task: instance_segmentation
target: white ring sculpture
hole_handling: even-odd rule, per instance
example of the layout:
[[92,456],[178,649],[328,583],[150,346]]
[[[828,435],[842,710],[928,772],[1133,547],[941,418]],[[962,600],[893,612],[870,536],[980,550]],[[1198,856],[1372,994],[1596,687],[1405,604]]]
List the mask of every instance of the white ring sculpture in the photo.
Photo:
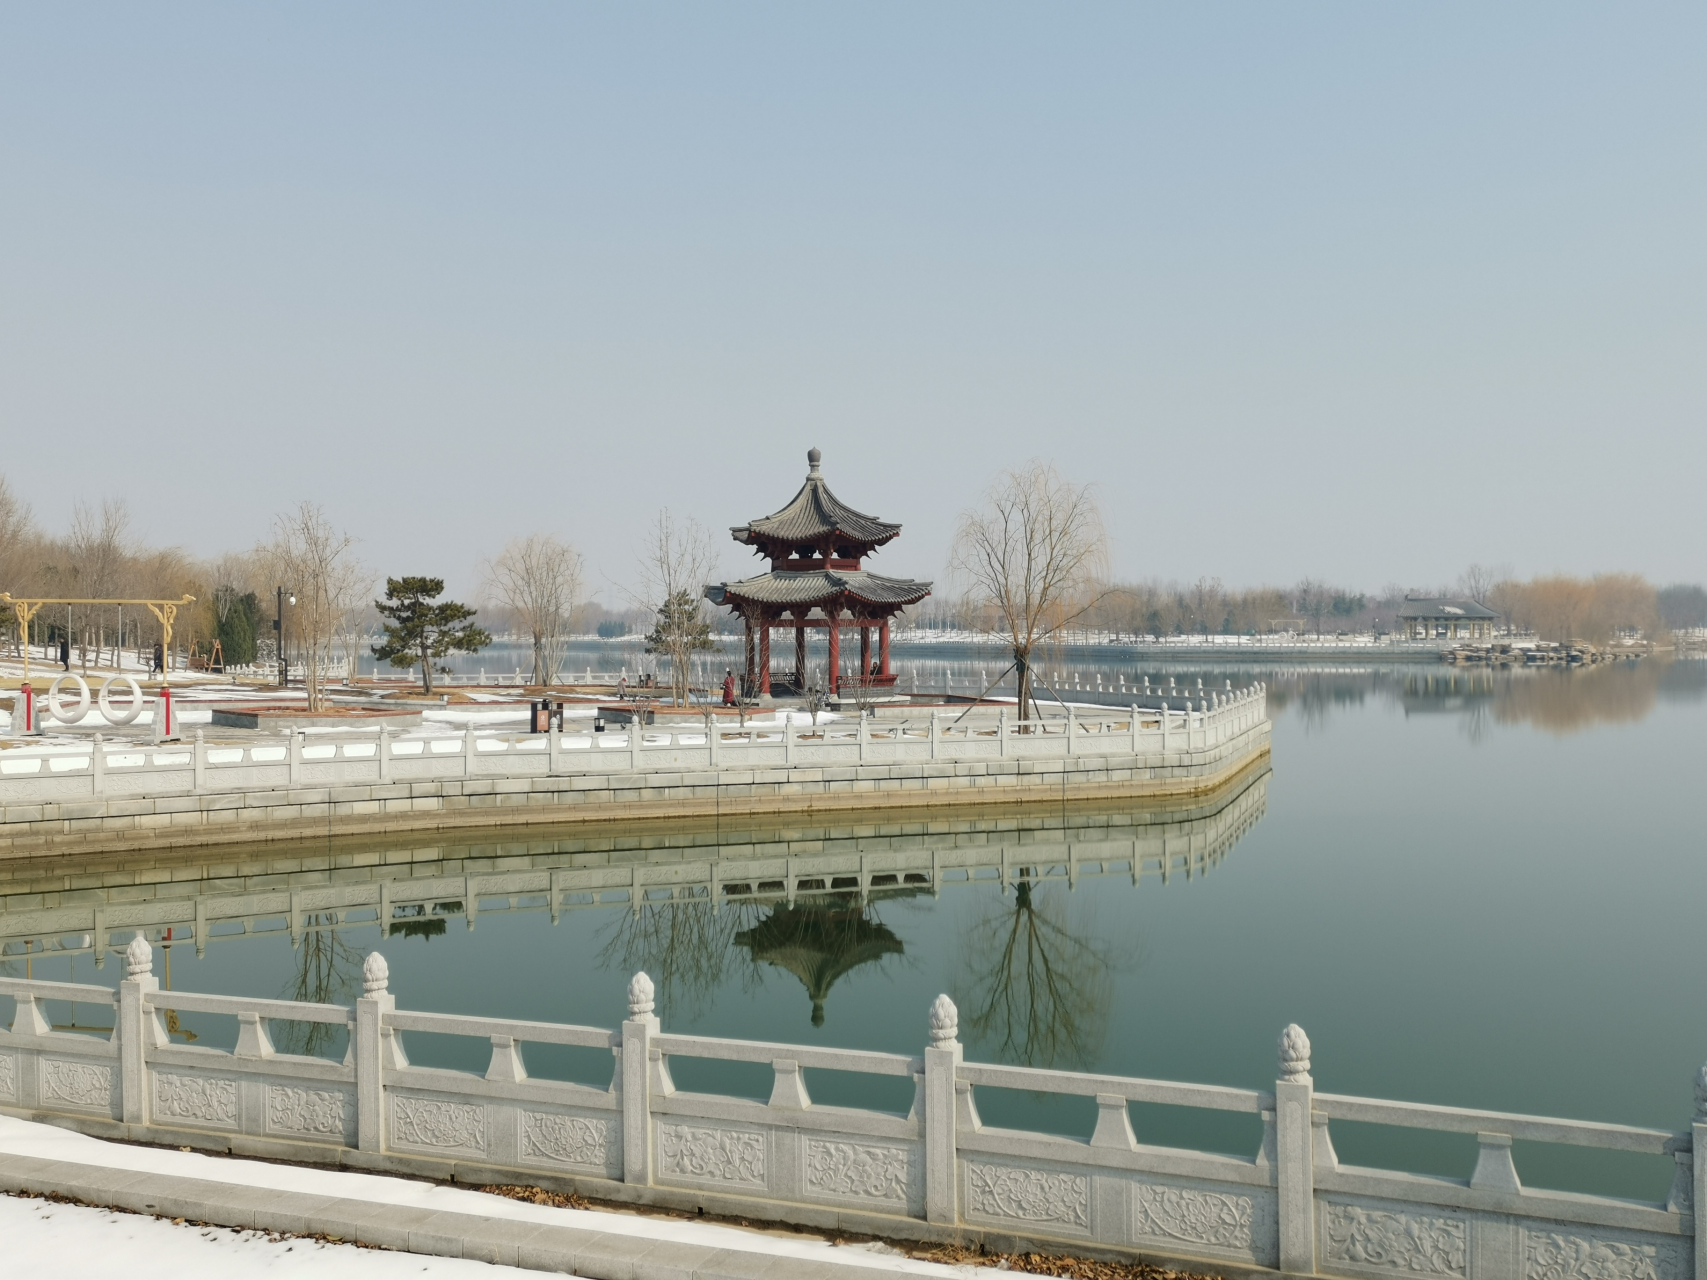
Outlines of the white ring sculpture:
[[[97,701],[100,712],[109,724],[116,726],[128,725],[136,720],[144,708],[144,697],[139,685],[134,679],[125,675],[117,675],[104,681],[99,692]],[[130,700],[128,707],[121,711],[114,711],[111,696],[115,686],[121,683],[129,686]]]
[[[90,690],[88,684],[81,676],[74,674],[63,674],[55,680],[49,689],[46,700],[49,711],[55,720],[65,724],[72,724],[81,720],[90,708]],[[78,701],[74,711],[68,712],[60,701],[60,686],[68,680],[74,682],[78,692]]]

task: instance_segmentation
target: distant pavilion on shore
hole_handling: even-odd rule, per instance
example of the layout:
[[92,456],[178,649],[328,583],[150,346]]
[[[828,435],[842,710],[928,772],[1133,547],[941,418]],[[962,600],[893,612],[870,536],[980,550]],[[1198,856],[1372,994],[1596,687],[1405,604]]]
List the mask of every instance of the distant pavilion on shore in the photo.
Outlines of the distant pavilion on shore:
[[1397,615],[1407,639],[1448,639],[1491,640],[1499,615],[1493,610],[1470,599],[1407,597]]
[[[745,691],[764,696],[772,693],[771,629],[793,629],[796,644],[792,692],[804,693],[807,680],[806,642],[809,629],[825,629],[829,637],[827,692],[835,696],[845,683],[890,688],[896,681],[890,665],[890,618],[930,595],[930,582],[886,577],[861,568],[863,559],[898,536],[902,527],[847,507],[829,490],[820,471],[821,453],[815,447],[808,452],[809,471],[803,487],[781,511],[731,529],[733,538],[770,561],[770,571],[756,577],[706,586],[706,598],[742,617],[745,625]],[[859,661],[856,671],[842,672],[841,632],[859,629]],[[872,630],[878,633],[877,658],[872,659]]]

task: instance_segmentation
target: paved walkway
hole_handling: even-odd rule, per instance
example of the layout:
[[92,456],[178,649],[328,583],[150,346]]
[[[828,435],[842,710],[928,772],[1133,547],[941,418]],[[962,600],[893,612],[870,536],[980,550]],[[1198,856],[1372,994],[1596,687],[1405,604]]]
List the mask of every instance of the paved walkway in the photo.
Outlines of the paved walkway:
[[[537,1206],[482,1193],[386,1176],[256,1162],[106,1142],[60,1129],[0,1115],[0,1191],[64,1195],[85,1204],[268,1233],[329,1236],[411,1253],[612,1280],[868,1280],[884,1274],[955,1277],[979,1276],[981,1269],[925,1263],[871,1246],[838,1246],[810,1237],[636,1214]],[[19,1219],[19,1204],[4,1207],[8,1225],[50,1227],[53,1219],[32,1206],[33,1219]],[[126,1252],[131,1246],[92,1228],[85,1240],[105,1255],[104,1238]],[[7,1251],[27,1247],[30,1236],[6,1231]],[[360,1258],[318,1253],[328,1263],[361,1267]],[[229,1275],[230,1250],[208,1258]],[[126,1259],[107,1256],[105,1275]],[[359,1271],[378,1280],[382,1271]],[[453,1267],[437,1274],[464,1274]]]

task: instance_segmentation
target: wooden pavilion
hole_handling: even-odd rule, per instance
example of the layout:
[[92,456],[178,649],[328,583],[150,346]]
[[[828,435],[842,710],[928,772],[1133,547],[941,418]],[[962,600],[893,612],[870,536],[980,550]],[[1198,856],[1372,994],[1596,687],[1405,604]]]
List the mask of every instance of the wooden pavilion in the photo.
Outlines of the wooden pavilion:
[[[733,538],[770,561],[770,571],[752,578],[706,586],[706,598],[742,617],[745,624],[745,690],[763,696],[772,693],[770,658],[772,628],[792,629],[796,641],[792,691],[803,694],[806,686],[806,641],[810,629],[828,631],[828,693],[837,694],[845,682],[886,688],[896,682],[890,666],[890,618],[929,595],[931,583],[883,576],[862,569],[862,559],[898,536],[901,528],[845,506],[828,488],[820,471],[820,450],[808,451],[809,473],[799,493],[777,513],[731,529]],[[858,674],[842,672],[841,632],[859,629]],[[872,659],[872,631],[878,632],[877,658]]]

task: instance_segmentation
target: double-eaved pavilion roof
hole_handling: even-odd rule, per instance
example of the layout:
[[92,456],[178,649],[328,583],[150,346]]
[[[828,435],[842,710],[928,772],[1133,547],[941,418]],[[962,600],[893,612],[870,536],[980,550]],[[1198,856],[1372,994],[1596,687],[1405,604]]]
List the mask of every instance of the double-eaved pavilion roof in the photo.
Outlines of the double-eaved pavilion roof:
[[748,545],[788,543],[809,546],[840,541],[870,548],[887,543],[899,534],[901,526],[858,511],[841,502],[827,487],[820,470],[821,452],[815,447],[808,452],[809,474],[801,489],[787,505],[773,514],[730,529],[736,541]]
[[875,574],[860,567],[862,555],[898,536],[901,527],[847,507],[828,488],[820,471],[821,453],[815,447],[808,452],[809,475],[791,502],[774,514],[731,529],[736,541],[756,547],[771,559],[770,571],[744,580],[706,585],[704,594],[713,604],[771,617],[787,611],[799,619],[815,606],[834,614],[846,609],[859,618],[884,618],[929,596],[932,583]]
[[910,605],[928,597],[931,583],[887,577],[863,570],[812,570],[796,572],[773,571],[742,581],[707,585],[705,595],[714,605],[723,605],[740,601],[803,609],[837,600],[852,601],[886,608]]

